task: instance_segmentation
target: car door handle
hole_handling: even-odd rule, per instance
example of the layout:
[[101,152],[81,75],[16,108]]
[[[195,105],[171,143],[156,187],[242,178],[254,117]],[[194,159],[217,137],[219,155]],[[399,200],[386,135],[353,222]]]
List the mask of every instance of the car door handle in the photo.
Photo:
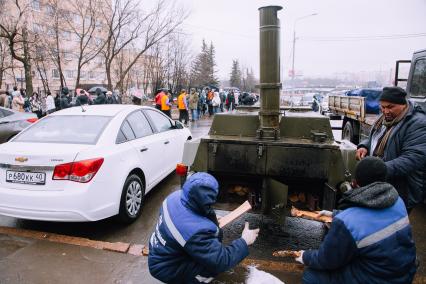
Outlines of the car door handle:
[[163,143],[165,144],[169,144],[169,141],[168,140]]
[[144,147],[140,149],[140,152],[143,152],[148,150],[148,148],[146,147]]

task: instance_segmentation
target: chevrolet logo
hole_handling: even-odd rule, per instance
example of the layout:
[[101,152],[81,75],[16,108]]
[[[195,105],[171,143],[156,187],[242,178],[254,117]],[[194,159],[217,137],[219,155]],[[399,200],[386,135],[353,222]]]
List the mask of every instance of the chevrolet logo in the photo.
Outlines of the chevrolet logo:
[[20,162],[24,162],[28,161],[28,158],[24,157],[17,157],[16,156],[15,161]]

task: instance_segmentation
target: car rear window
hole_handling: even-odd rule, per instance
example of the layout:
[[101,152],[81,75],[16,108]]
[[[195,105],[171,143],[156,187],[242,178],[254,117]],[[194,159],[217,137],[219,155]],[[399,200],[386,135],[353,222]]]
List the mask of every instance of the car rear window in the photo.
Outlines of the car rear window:
[[82,144],[96,144],[105,127],[111,119],[111,117],[105,116],[86,116],[83,115],[79,116],[49,116],[39,121],[19,134],[12,142],[23,142],[46,143]]

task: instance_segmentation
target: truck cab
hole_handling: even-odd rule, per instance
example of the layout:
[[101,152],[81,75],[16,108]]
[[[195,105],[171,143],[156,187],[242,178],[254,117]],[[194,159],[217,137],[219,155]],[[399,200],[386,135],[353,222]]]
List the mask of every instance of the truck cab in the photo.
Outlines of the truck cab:
[[[426,49],[424,50],[418,51],[414,53],[412,58],[410,70],[406,89],[410,100],[422,106],[422,107],[426,112]],[[398,80],[394,81],[398,83]]]

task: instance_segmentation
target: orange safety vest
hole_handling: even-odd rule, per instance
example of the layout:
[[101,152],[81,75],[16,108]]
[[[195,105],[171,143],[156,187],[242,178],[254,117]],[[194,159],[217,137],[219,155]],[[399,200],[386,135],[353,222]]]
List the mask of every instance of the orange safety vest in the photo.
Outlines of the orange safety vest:
[[178,109],[180,110],[184,110],[186,109],[184,101],[186,98],[186,93],[181,93],[178,98]]
[[211,91],[209,91],[207,95],[208,100],[212,100],[214,96],[214,93]]
[[165,111],[170,110],[170,106],[168,104],[167,106],[168,95],[163,95],[161,98],[161,110]]

